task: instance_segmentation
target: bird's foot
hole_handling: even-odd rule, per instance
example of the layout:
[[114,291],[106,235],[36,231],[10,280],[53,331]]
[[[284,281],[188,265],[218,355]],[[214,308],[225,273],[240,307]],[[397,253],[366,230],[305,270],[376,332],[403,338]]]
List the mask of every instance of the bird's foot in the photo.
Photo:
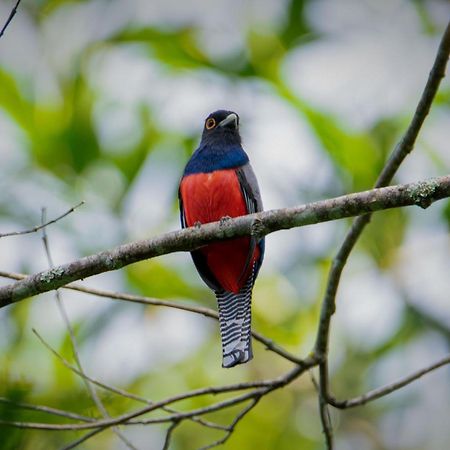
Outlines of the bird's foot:
[[196,221],[193,226],[196,228],[201,228],[202,223],[200,221]]
[[264,235],[263,230],[264,232],[264,226],[260,219],[256,218],[255,218],[251,226],[251,235],[257,238],[259,238],[263,236]]
[[230,216],[224,216],[220,219],[219,223],[220,221],[220,226],[222,226],[226,224],[226,223],[232,219]]

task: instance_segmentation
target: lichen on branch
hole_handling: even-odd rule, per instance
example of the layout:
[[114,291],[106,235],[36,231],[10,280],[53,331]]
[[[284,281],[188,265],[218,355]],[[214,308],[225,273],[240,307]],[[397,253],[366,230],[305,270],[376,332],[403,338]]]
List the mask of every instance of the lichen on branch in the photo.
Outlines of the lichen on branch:
[[387,209],[419,204],[423,208],[435,201],[450,196],[450,175],[416,183],[386,187],[342,196],[294,207],[266,211],[229,220],[224,223],[217,222],[168,233],[151,238],[122,245],[27,277],[12,284],[0,288],[0,308],[37,294],[57,289],[74,281],[123,267],[136,262],[179,251],[190,251],[212,242],[254,234],[256,229],[259,237],[281,230],[366,214]]

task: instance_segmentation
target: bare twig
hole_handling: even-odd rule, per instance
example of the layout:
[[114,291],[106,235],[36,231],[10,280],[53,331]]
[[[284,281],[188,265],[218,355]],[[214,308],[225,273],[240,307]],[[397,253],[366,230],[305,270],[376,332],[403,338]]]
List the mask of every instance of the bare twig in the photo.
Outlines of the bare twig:
[[99,433],[103,431],[103,429],[102,428],[98,428],[88,432],[81,437],[70,443],[62,448],[61,450],[71,450],[75,448],[82,443],[88,440]]
[[[78,376],[85,379],[103,389],[129,399],[148,405],[153,405],[153,402],[142,397],[119,388],[104,383],[82,372],[76,367],[71,364],[61,355],[47,342],[44,339],[34,328],[33,331],[42,344],[67,368]],[[227,426],[220,425],[213,422],[207,421],[199,417],[192,417],[191,420],[207,427],[222,430],[226,430]],[[161,409],[169,413],[177,413],[179,412],[166,406],[161,407]]]
[[45,228],[49,225],[54,224],[68,215],[84,204],[84,201],[83,201],[72,207],[64,213],[57,217],[47,222],[41,224],[30,229],[25,230],[21,231],[16,231],[4,233],[0,233],[0,238],[6,237],[13,236],[23,235],[33,233]]
[[246,407],[242,409],[234,419],[227,429],[227,433],[223,437],[212,443],[199,449],[200,450],[206,450],[222,445],[230,438],[236,427],[239,422],[256,406],[259,401],[261,397],[254,397]]
[[[297,366],[293,369],[280,377],[268,380],[253,382],[239,383],[232,385],[217,387],[209,387],[195,390],[176,395],[144,407],[113,418],[97,420],[97,422],[77,424],[56,424],[10,421],[0,421],[0,424],[18,428],[23,428],[60,431],[69,430],[82,430],[102,428],[106,428],[121,424],[126,425],[149,424],[166,423],[206,414],[236,405],[256,397],[260,397],[289,384],[319,362],[315,357],[312,356],[306,359],[303,366]],[[185,412],[173,414],[166,417],[150,419],[142,419],[132,420],[145,414],[160,409],[164,406],[183,400],[204,395],[241,391],[242,390],[251,390],[241,395],[212,405]]]
[[[103,383],[88,375],[84,375],[90,382],[110,391],[128,398],[139,401],[144,402],[152,408],[145,412],[148,412],[155,409],[163,409],[168,404],[189,398],[205,395],[215,395],[223,393],[262,387],[279,386],[287,384],[297,377],[307,369],[316,365],[319,362],[313,357],[309,357],[303,361],[302,365],[296,367],[284,376],[276,379],[270,380],[242,383],[222,386],[217,388],[213,387],[202,388],[164,400],[157,403],[153,402],[149,402],[140,397],[118,388]],[[59,359],[63,365],[81,377],[80,371],[66,360],[54,349],[49,345],[37,331],[33,329],[33,332],[45,347]],[[224,429],[222,426],[218,429]],[[178,413],[172,410],[171,412]]]
[[324,435],[327,448],[329,450],[333,449],[333,429],[330,414],[328,407],[327,397],[326,397],[328,390],[324,389],[323,382],[328,379],[328,366],[327,357],[319,364],[319,382],[318,397],[319,409],[320,417],[322,425],[322,430]]
[[[69,289],[105,298],[109,298],[115,300],[120,300],[147,305],[168,307],[198,314],[217,320],[218,320],[218,313],[212,309],[200,306],[177,302],[157,299],[139,295],[97,289],[76,284],[70,284],[62,287],[65,289]],[[302,359],[297,357],[283,348],[277,343],[255,331],[252,331],[252,334],[255,339],[264,345],[267,349],[296,364],[302,364]],[[24,280],[28,275],[4,271],[0,271],[0,277],[18,280]]]
[[17,428],[53,431],[82,430],[105,429],[117,425],[134,425],[170,423],[176,421],[180,421],[194,416],[206,414],[220,410],[239,404],[256,397],[260,397],[275,389],[282,386],[274,386],[268,387],[258,388],[234,398],[228,399],[209,406],[185,412],[175,414],[165,417],[150,419],[143,419],[131,420],[153,410],[159,409],[158,403],[151,407],[145,408],[121,415],[115,418],[98,420],[91,423],[59,424],[49,423],[27,422],[12,421],[0,420],[0,425],[3,425]]
[[17,402],[0,396],[0,402],[18,408],[32,410],[66,418],[86,422],[92,422],[96,420],[96,419],[68,411],[58,409],[42,405],[38,405],[21,402]]
[[176,428],[181,422],[176,420],[172,422],[172,423],[168,428],[166,434],[165,439],[162,450],[169,450],[170,443],[172,435]]
[[2,28],[0,32],[0,38],[3,36],[6,30],[16,13],[21,0],[17,0],[12,10],[11,11],[9,16],[7,20]]
[[[326,292],[323,300],[315,347],[315,352],[324,359],[320,367],[320,377],[319,384],[320,390],[319,403],[324,431],[326,435],[328,449],[332,449],[332,435],[330,425],[327,419],[327,403],[323,400],[329,397],[329,385],[327,365],[329,334],[331,319],[336,307],[336,295],[342,272],[349,256],[363,230],[370,220],[371,213],[356,218],[345,238],[342,245],[333,261],[328,278]],[[413,148],[418,135],[435,97],[442,79],[445,75],[445,71],[450,51],[450,24],[449,22],[441,40],[434,64],[410,125],[392,154],[377,180],[375,188],[386,186],[392,179],[400,165]]]
[[[392,179],[400,164],[412,150],[421,127],[430,109],[441,80],[445,75],[445,70],[450,50],[450,22],[441,41],[433,67],[411,123],[386,164],[374,187],[379,188],[388,184]],[[349,255],[366,225],[370,220],[372,214],[368,213],[355,219],[340,248],[334,260],[329,274],[326,293],[323,301],[320,321],[315,348],[319,354],[327,352],[330,319],[335,309],[335,299],[341,274]]]
[[[104,406],[95,389],[86,377],[82,366],[75,334],[60,294],[59,290],[55,290],[55,297],[58,309],[68,331],[74,358],[80,374],[86,387],[88,392],[101,414],[105,418],[110,418],[109,414]],[[47,232],[46,231],[46,209],[42,208],[41,214],[42,230],[42,240],[50,269],[54,266],[50,250]],[[112,427],[113,431],[126,446],[131,450],[137,450],[135,446],[125,437],[117,427]]]
[[123,390],[106,384],[81,371],[76,367],[71,364],[50,345],[37,331],[38,330],[32,329],[33,332],[37,337],[42,344],[55,356],[64,366],[83,379],[84,383],[87,379],[91,383],[96,385],[104,389],[124,397],[141,402],[148,404],[148,403],[145,399],[141,397]]
[[328,396],[327,401],[333,406],[340,409],[345,409],[363,405],[369,402],[387,395],[407,385],[420,378],[424,375],[446,365],[450,364],[450,355],[447,356],[430,365],[411,374],[397,381],[380,388],[375,389],[355,398],[344,400],[338,400],[331,396]]
[[[324,391],[322,391],[318,382],[311,368],[310,375],[311,381],[315,389],[318,396],[319,410],[320,417],[322,425],[322,430],[324,435],[327,448],[332,448],[333,444],[333,433],[332,428],[331,417],[329,413],[327,402],[327,398],[324,397]],[[327,363],[327,359],[319,365],[319,371],[326,369]]]
[[[297,367],[279,378],[257,382],[242,383],[215,388],[211,387],[197,390],[171,397],[138,410],[107,420],[98,420],[82,424],[55,424],[0,421],[0,424],[14,427],[47,430],[74,430],[91,429],[92,431],[75,442],[80,443],[108,427],[120,424],[125,425],[172,423],[224,409],[250,400],[251,402],[234,420],[227,431],[233,430],[235,426],[249,410],[255,406],[257,401],[263,396],[290,383],[319,362],[317,358],[310,358],[303,367]],[[167,417],[144,419],[134,419],[149,412],[158,410],[167,405],[182,400],[202,395],[235,392],[241,390],[250,390],[246,393],[209,406],[181,413],[175,413]],[[339,408],[348,408],[366,403],[401,388],[422,376],[450,362],[450,355],[441,360],[397,382],[387,386],[370,392],[360,397],[342,402],[334,399],[327,399],[335,406]],[[329,417],[325,416],[324,420],[328,421]],[[219,445],[219,441],[213,444]]]
[[[411,205],[428,206],[434,201],[450,196],[450,175],[421,182],[370,190],[295,207],[262,212],[231,219],[224,223],[216,222],[168,233],[149,239],[122,245],[110,250],[88,256],[64,265],[32,275],[15,283],[0,288],[0,308],[31,296],[56,289],[77,280],[101,273],[117,269],[136,262],[179,251],[190,251],[209,243],[252,234],[265,235],[278,230],[285,229],[365,214],[370,212]],[[324,333],[322,324],[320,336]]]

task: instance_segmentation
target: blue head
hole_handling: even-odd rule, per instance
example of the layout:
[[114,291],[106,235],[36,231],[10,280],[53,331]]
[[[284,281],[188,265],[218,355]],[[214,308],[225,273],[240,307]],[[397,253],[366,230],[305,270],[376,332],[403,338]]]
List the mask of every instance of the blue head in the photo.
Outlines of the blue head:
[[219,110],[212,113],[206,118],[200,144],[198,148],[193,154],[185,169],[184,175],[196,173],[204,173],[241,166],[248,162],[248,157],[241,145],[241,138],[239,132],[239,116],[231,111]]

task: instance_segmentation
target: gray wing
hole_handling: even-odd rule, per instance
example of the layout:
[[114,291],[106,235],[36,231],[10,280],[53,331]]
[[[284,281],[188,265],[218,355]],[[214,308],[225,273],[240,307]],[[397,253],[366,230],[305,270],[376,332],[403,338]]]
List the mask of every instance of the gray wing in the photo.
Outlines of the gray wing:
[[236,170],[237,174],[245,200],[247,207],[247,211],[249,214],[261,211],[263,210],[263,206],[257,179],[249,162]]
[[[248,214],[263,211],[263,206],[258,184],[257,180],[250,163],[248,163],[235,170],[236,172],[246,204]],[[250,247],[248,255],[248,259],[242,272],[242,276],[246,273],[256,245],[258,245],[260,249],[260,257],[256,264],[253,280],[255,280],[263,260],[264,255],[265,243],[264,238],[259,240],[252,236],[250,243]]]

